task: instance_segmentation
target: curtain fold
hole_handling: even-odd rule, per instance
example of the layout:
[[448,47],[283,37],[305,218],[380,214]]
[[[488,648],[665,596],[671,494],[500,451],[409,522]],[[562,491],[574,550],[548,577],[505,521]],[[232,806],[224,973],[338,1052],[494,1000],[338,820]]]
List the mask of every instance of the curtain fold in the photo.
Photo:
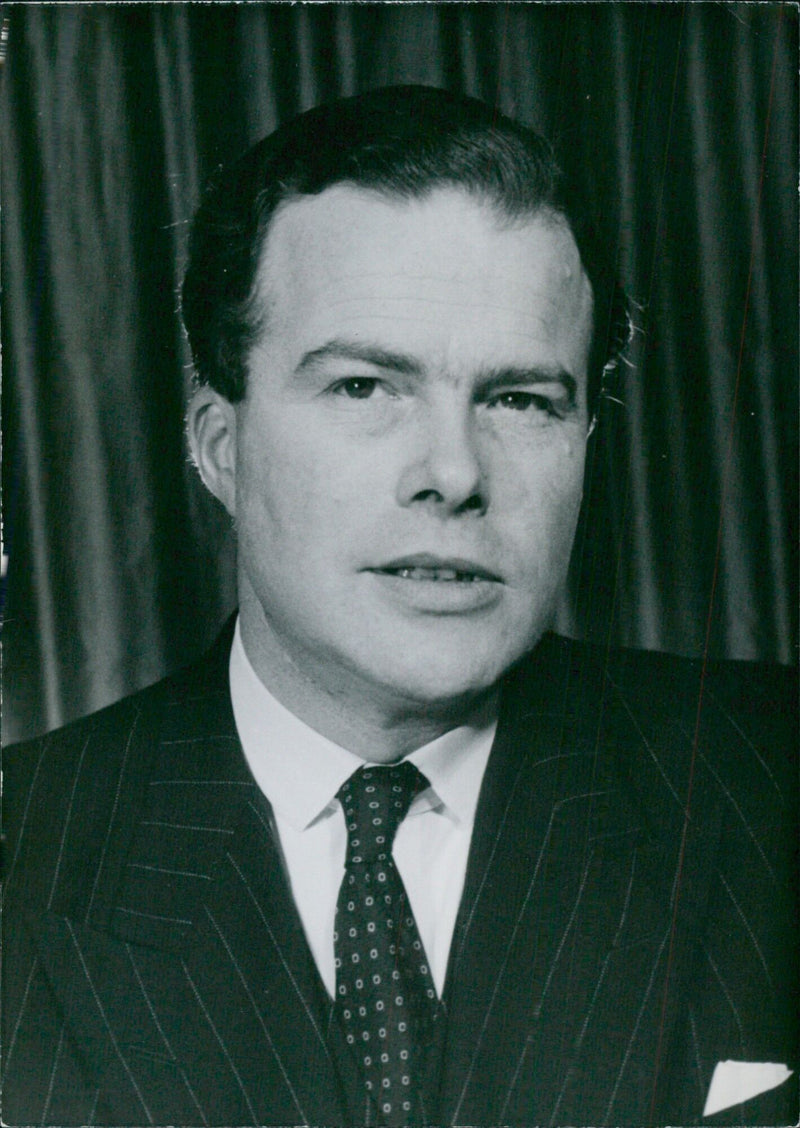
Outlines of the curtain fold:
[[186,660],[211,638],[235,599],[234,543],[228,520],[199,484],[181,439],[191,368],[177,309],[188,225],[208,174],[288,117],[326,99],[396,82],[424,82],[474,94],[554,138],[616,248],[620,278],[638,305],[638,327],[617,399],[605,404],[593,447],[585,504],[561,629],[598,641],[699,655],[794,662],[797,636],[797,8],[788,4],[269,4],[12,6],[3,76],[2,270],[4,535],[10,561],[5,592],[3,741],[46,730],[133,691]]

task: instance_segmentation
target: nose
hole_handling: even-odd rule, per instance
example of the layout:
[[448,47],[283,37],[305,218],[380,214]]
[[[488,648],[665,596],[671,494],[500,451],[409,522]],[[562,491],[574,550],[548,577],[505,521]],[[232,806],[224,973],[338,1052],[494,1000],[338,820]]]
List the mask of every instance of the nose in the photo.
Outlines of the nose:
[[445,515],[464,513],[484,513],[488,505],[488,486],[477,441],[474,421],[468,412],[457,412],[450,404],[450,410],[429,411],[423,421],[418,421],[419,433],[409,445],[410,455],[400,475],[397,493],[398,501],[403,507],[425,503]]

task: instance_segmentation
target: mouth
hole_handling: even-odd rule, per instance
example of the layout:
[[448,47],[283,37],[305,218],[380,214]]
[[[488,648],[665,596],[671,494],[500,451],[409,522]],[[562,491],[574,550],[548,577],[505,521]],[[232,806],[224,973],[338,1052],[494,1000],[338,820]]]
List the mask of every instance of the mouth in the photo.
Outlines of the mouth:
[[461,558],[441,558],[426,554],[418,554],[394,560],[368,570],[378,574],[387,575],[410,581],[467,584],[474,584],[482,582],[501,583],[501,577],[475,562]]

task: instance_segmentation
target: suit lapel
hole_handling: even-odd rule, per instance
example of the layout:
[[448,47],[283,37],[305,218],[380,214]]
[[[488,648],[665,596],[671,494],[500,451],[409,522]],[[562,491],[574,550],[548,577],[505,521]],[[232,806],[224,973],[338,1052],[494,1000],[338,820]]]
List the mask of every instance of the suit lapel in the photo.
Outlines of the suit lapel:
[[[279,1065],[279,1075],[293,1096],[294,1118],[304,1122],[334,1123],[342,1117],[343,1097],[339,1075],[329,1047],[332,1006],[312,958],[283,870],[271,823],[272,811],[261,793],[255,788],[243,805],[231,840],[224,852],[217,878],[203,904],[204,919],[198,924],[202,942],[195,949],[188,963],[210,1011],[215,1015],[221,1038],[231,1043],[242,1042],[251,1047],[238,1066],[252,1093],[256,1119],[262,1123],[268,1109],[273,1117],[276,1082],[266,1074],[261,1064],[267,1046]],[[252,1050],[261,1043],[266,1048],[263,1055]],[[239,1001],[232,1006],[232,991]]]
[[531,667],[511,680],[480,800],[462,904],[455,933],[444,999],[447,1022],[438,1113],[443,1122],[569,1123],[649,1122],[659,1098],[658,1080],[670,1050],[676,999],[691,962],[681,938],[693,933],[681,923],[705,894],[696,888],[680,900],[677,924],[673,912],[675,861],[652,836],[618,768],[643,753],[641,740],[609,691],[600,670],[582,665],[566,639],[543,642]]
[[[141,737],[143,755],[136,760],[126,793],[137,798],[116,810],[100,876],[90,895],[53,905],[41,951],[68,1015],[76,1015],[75,1033],[98,1087],[111,1093],[117,1122],[229,1123],[336,1122],[342,1115],[340,1083],[327,1046],[326,1025],[330,1009],[287,885],[271,824],[271,810],[249,774],[239,745],[225,680],[180,682],[162,701]],[[78,1018],[87,1008],[97,1021],[82,1024]]]

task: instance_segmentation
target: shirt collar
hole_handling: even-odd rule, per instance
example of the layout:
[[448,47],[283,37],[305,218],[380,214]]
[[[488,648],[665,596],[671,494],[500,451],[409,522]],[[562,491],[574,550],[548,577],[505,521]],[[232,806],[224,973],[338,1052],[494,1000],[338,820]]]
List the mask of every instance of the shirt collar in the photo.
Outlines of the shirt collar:
[[[342,784],[365,762],[359,757],[321,735],[283,706],[262,683],[246,655],[237,619],[229,666],[231,698],[238,734],[251,772],[277,814],[297,830],[305,829],[325,813],[336,809],[335,796]],[[410,814],[439,806],[456,822],[471,825],[484,772],[496,729],[496,716],[483,714],[410,753],[408,757],[427,777],[432,787],[417,797]]]

